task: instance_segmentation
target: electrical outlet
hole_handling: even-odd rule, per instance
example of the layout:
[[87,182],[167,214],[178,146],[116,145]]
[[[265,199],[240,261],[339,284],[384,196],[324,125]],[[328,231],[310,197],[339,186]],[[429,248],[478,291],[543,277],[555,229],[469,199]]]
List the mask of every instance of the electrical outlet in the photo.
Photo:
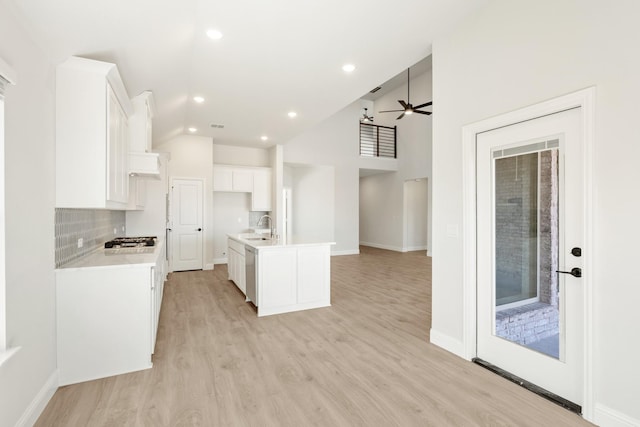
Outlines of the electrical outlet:
[[116,235],[117,233],[117,228],[114,227],[113,230],[113,234]]
[[83,246],[83,238],[79,238],[77,242],[77,246],[78,248],[82,248]]
[[125,230],[125,226],[122,226],[122,231],[124,234]]

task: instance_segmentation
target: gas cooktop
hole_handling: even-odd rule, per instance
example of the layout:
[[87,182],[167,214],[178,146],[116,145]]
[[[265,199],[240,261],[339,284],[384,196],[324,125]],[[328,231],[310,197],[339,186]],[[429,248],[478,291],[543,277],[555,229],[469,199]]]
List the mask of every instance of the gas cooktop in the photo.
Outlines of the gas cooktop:
[[122,237],[116,238],[110,241],[105,242],[104,247],[108,249],[115,248],[127,248],[144,247],[155,246],[156,236],[148,236],[144,237]]

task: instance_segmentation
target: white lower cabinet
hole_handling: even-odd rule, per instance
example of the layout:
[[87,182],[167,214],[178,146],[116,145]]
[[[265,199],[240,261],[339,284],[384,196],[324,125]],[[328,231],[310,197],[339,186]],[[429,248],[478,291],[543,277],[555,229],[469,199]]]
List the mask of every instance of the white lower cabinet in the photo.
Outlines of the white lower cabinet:
[[241,243],[229,238],[228,241],[228,278],[235,283],[238,288],[246,295],[246,281],[244,244]]
[[330,249],[328,245],[293,247],[286,247],[258,249],[256,257],[256,279],[258,294],[258,316],[262,316],[330,306]]
[[158,257],[156,265],[128,265],[88,268],[56,269],[57,333],[57,346],[59,385],[66,385],[151,368],[156,338],[165,277],[164,266],[164,255]]

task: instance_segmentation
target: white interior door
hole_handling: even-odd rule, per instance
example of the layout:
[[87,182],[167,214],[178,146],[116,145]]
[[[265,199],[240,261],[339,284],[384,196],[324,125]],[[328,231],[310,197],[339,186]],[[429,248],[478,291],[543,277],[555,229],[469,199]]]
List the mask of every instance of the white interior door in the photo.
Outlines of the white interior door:
[[192,179],[181,179],[173,178],[171,186],[171,239],[172,243],[171,247],[172,271],[199,270],[203,268],[203,186],[202,180]]
[[556,271],[577,271],[582,268],[582,254],[584,238],[583,163],[580,109],[578,108],[477,134],[477,357],[581,406],[583,397],[583,279]]

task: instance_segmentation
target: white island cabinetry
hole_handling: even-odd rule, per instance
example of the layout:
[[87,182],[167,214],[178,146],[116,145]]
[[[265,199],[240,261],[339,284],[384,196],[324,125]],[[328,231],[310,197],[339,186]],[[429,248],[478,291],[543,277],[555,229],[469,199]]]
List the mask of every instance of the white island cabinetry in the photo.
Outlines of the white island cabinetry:
[[[284,242],[278,239],[261,240],[260,236],[229,235],[229,243],[247,245],[246,255],[255,252],[255,280],[245,277],[246,290],[245,294],[249,300],[253,298],[249,295],[255,294],[255,301],[251,301],[257,308],[258,316],[264,316],[330,306],[330,247],[334,242],[319,242],[297,239]],[[254,284],[255,293],[248,288]],[[229,266],[230,271],[236,268]],[[250,274],[249,268],[245,274]]]
[[246,286],[245,263],[245,248],[244,244],[230,238],[228,240],[228,279],[234,282],[241,292],[246,295]]
[[165,279],[164,262],[164,248],[162,242],[145,253],[133,253],[124,251],[120,254],[99,249],[80,260],[71,263],[56,270],[57,330],[58,365],[59,385],[66,385],[151,368]]

